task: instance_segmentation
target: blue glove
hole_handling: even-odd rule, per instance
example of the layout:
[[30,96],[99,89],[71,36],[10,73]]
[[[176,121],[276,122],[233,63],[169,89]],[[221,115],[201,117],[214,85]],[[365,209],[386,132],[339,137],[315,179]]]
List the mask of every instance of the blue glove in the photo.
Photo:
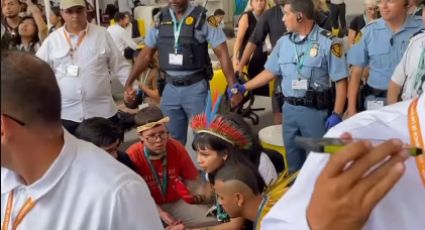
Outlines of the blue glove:
[[326,121],[326,125],[325,123],[326,129],[329,129],[341,122],[342,120],[341,116],[335,113],[332,113],[332,115],[330,115]]
[[[238,93],[241,93],[242,95],[246,92],[246,88],[245,85],[239,83],[235,83],[232,88],[228,88],[227,90],[227,94],[228,98],[230,98],[234,95]],[[234,89],[236,89],[236,93],[235,91]]]

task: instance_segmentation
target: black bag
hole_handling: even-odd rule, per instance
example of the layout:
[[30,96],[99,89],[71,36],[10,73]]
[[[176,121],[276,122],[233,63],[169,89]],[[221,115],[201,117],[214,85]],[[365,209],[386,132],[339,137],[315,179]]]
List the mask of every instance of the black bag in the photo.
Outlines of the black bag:
[[127,59],[132,60],[134,56],[134,53],[135,51],[129,47],[128,47],[124,49],[124,57]]

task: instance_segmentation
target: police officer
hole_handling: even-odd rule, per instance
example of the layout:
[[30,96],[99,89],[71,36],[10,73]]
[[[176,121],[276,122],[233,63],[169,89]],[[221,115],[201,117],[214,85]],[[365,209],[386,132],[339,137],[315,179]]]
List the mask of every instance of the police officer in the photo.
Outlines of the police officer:
[[[208,51],[209,42],[221,64],[229,85],[233,85],[235,81],[232,65],[228,53],[225,36],[218,23],[213,16],[205,18],[205,8],[189,4],[189,0],[169,0],[169,6],[162,9],[156,19],[156,26],[150,29],[145,41],[145,48],[138,56],[133,69],[126,84],[125,101],[134,99],[135,92],[131,87],[134,80],[145,70],[153,55],[158,50],[160,68],[166,71],[166,84],[162,94],[161,109],[165,115],[171,118],[168,128],[172,136],[185,145],[187,137],[188,120],[192,115],[200,113],[205,110],[208,87],[208,81],[213,74]],[[232,102],[236,104],[242,100],[240,93],[237,97],[232,98]]]
[[[311,0],[288,0],[284,7],[284,15],[283,20],[288,32],[279,39],[265,66],[265,70],[243,86],[236,84],[232,92],[250,90],[266,84],[276,76],[282,76],[282,87],[285,100],[282,110],[285,117],[283,121],[283,134],[289,168],[289,172],[293,173],[300,169],[306,157],[306,152],[295,145],[294,140],[295,136],[316,137],[322,137],[326,130],[340,122],[345,103],[348,71],[341,41],[337,38],[332,37],[331,33],[319,27],[314,21],[314,6]],[[335,103],[329,98],[332,98],[331,81],[336,82],[336,94]],[[329,117],[329,111],[333,111]]]
[[[381,0],[378,5],[382,17],[370,23],[364,27],[355,41],[353,46],[348,54],[348,63],[352,65],[351,74],[348,90],[348,116],[352,116],[357,112],[357,108],[362,109],[370,110],[379,108],[385,105],[388,85],[392,74],[396,66],[400,61],[409,43],[409,38],[423,27],[423,25],[420,17],[408,15],[408,10],[411,3],[410,0]],[[361,91],[359,89],[362,72],[365,67],[369,67],[369,76],[366,84]]]

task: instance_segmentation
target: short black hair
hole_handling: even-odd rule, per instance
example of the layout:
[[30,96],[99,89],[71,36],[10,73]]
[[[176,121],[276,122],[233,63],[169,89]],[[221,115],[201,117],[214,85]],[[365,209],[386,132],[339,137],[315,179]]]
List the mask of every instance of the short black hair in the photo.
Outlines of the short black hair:
[[314,4],[312,0],[287,0],[286,3],[286,4],[291,6],[293,12],[300,13],[302,13],[305,18],[312,20],[314,19],[315,9]]
[[29,53],[16,51],[2,51],[1,58],[1,112],[18,119],[26,124],[49,125],[56,125],[61,124],[61,99],[60,90],[54,73],[50,66],[45,62],[37,57]]
[[114,19],[115,23],[117,23],[122,20],[125,19],[126,15],[127,17],[127,13],[123,12],[118,12],[114,15]]
[[213,15],[216,16],[221,16],[225,15],[225,11],[221,9],[217,9],[215,10]]
[[99,147],[103,147],[111,145],[118,141],[123,142],[124,137],[124,133],[121,128],[115,125],[113,122],[106,118],[99,117],[95,117],[83,121],[77,128],[75,134],[77,138],[90,142],[94,144]]
[[259,174],[258,170],[249,165],[244,164],[240,162],[236,163],[227,163],[222,167],[218,170],[215,176],[215,180],[221,180],[224,182],[235,180],[240,182],[248,186],[256,196],[263,192],[265,186],[260,174]]
[[161,110],[156,106],[149,106],[140,110],[135,116],[135,122],[137,126],[141,126],[147,124],[147,123],[156,122],[164,118],[164,116]]
[[161,8],[157,8],[159,7],[152,9],[152,18],[154,18],[161,10]]

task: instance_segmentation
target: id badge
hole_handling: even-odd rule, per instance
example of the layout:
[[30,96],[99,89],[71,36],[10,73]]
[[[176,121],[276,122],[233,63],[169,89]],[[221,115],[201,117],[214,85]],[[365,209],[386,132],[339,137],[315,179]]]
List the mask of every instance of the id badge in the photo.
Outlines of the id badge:
[[72,77],[78,77],[79,71],[79,67],[75,65],[71,65],[67,66],[67,72],[66,70],[67,76]]
[[183,56],[182,54],[178,54],[170,53],[169,56],[169,64],[174,65],[182,66],[183,64]]
[[306,79],[299,79],[295,80],[292,80],[292,89],[295,90],[307,90],[308,88],[308,83]]
[[366,106],[366,110],[374,110],[379,109],[383,107],[384,107],[384,101],[380,100],[369,100],[371,101],[367,101]]

